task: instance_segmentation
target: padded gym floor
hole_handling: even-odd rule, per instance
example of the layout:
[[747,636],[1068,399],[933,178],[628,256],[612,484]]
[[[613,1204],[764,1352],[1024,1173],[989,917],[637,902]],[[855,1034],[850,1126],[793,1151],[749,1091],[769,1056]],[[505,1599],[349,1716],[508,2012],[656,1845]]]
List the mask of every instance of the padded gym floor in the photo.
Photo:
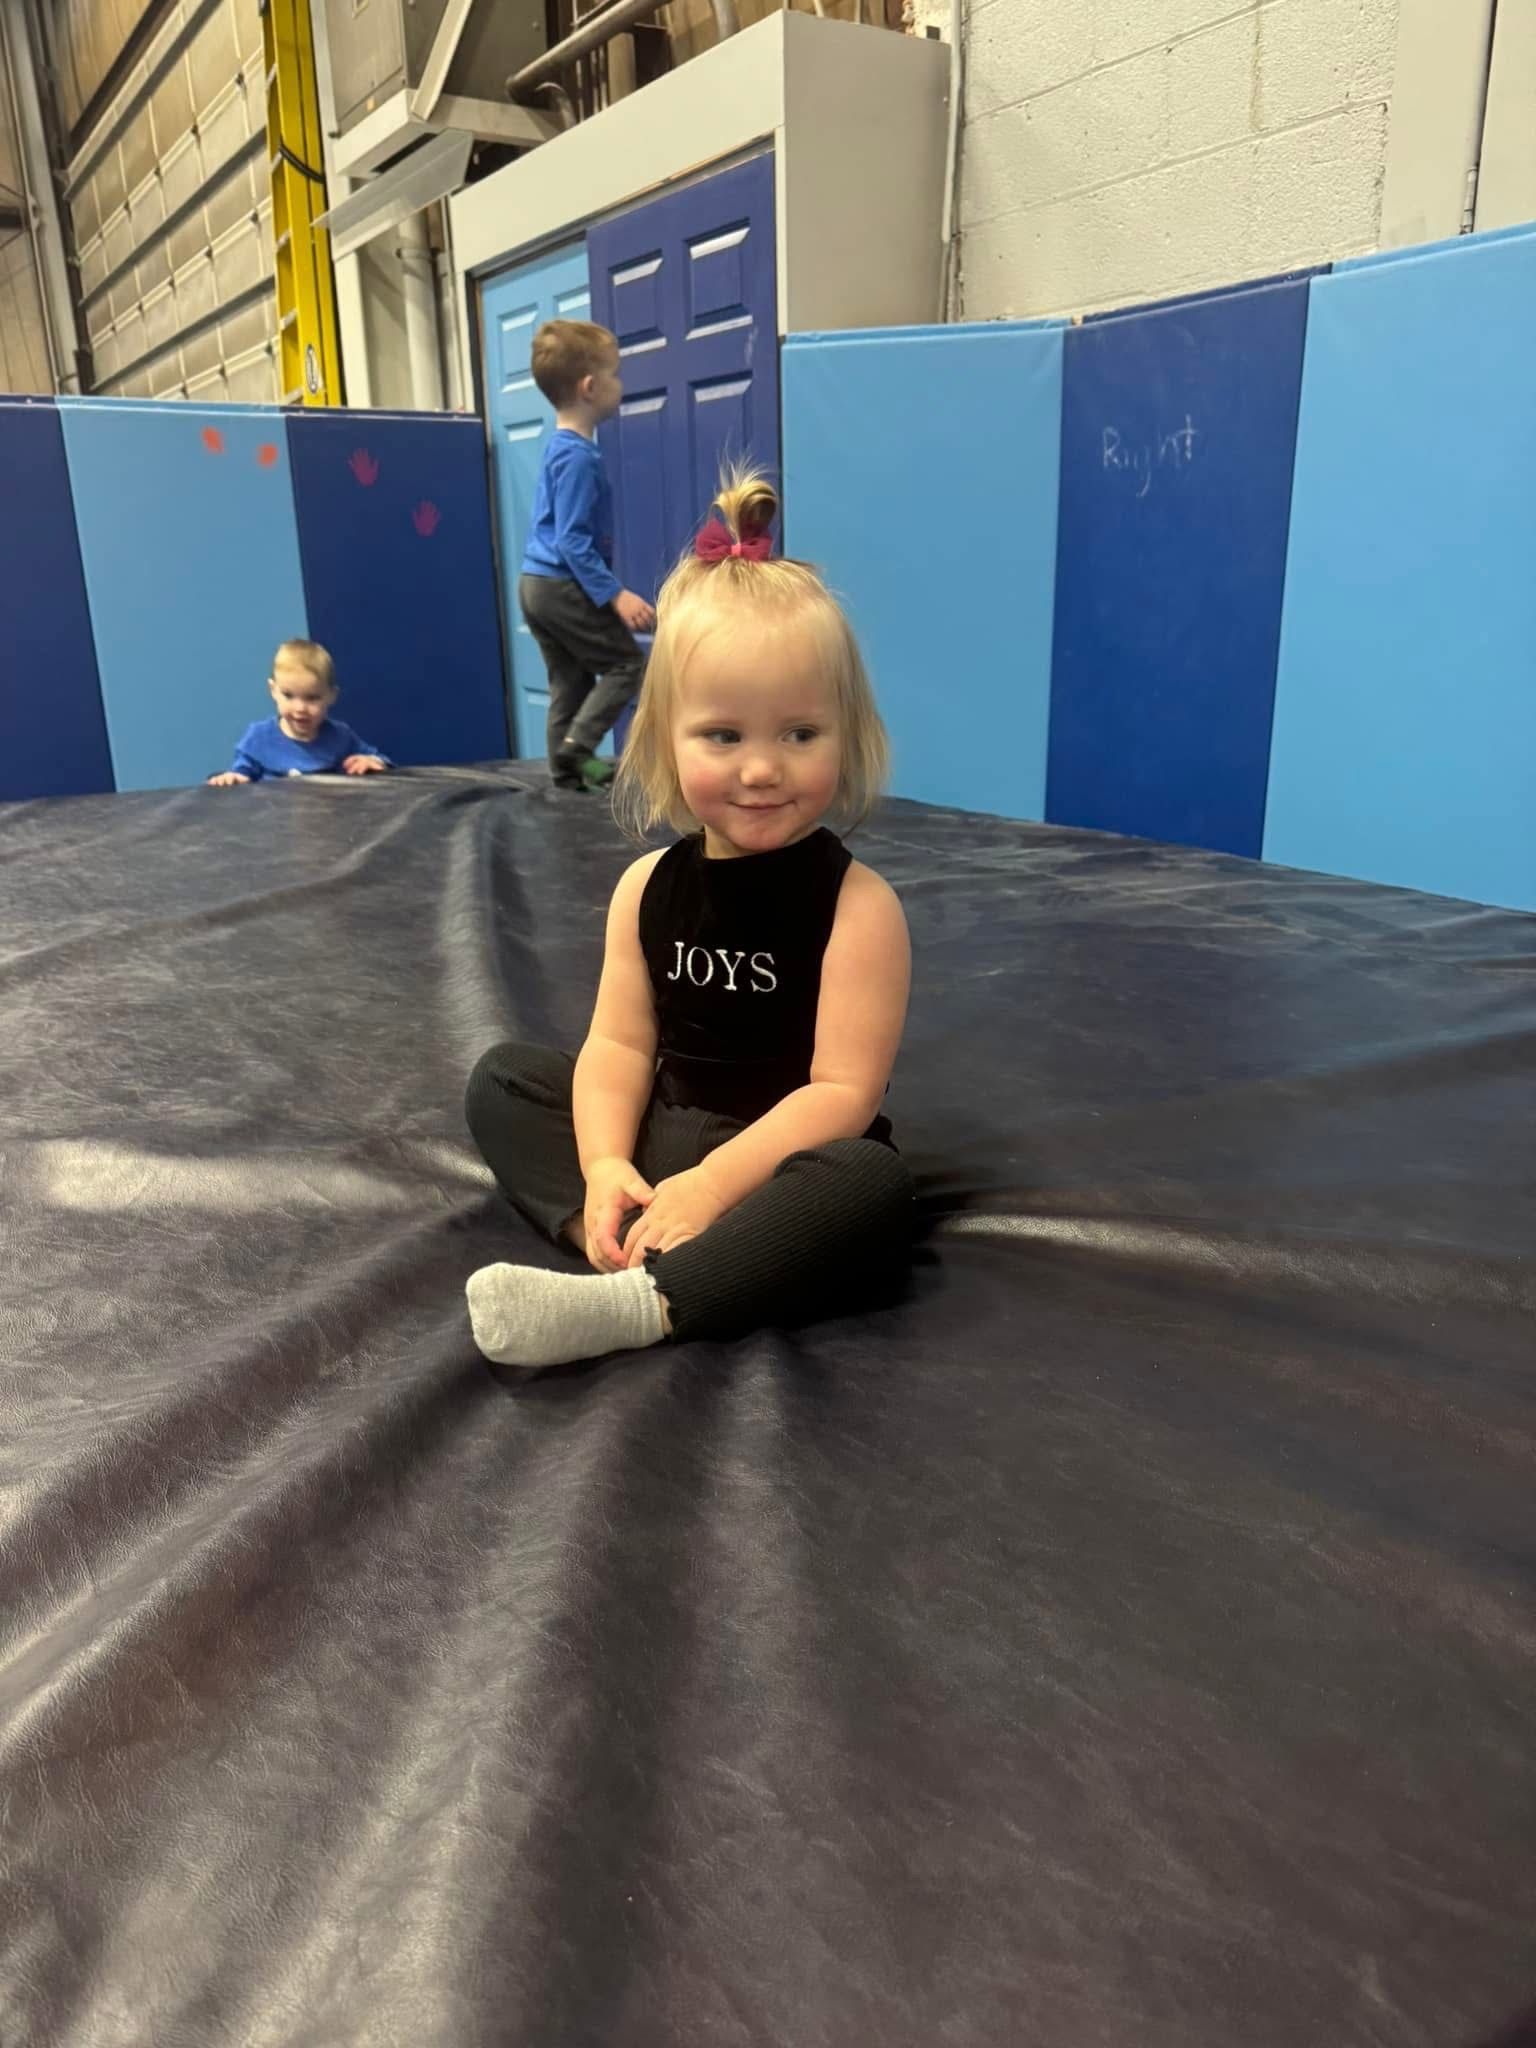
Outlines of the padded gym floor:
[[40,2048],[549,2044],[549,2048],[912,2048],[1016,2042],[1059,2048],[1454,2048],[1527,2038],[1536,1985],[1536,1616],[1533,1610],[1536,918],[1204,853],[891,801],[861,837],[912,920],[918,980],[890,1109],[925,1198],[910,1299],[874,1316],[522,1377],[487,1367],[471,1345],[462,1283],[492,1258],[549,1259],[497,1195],[461,1124],[463,1078],[498,1035],[579,1041],[624,842],[598,808],[503,767],[32,803],[0,810],[0,1220],[4,1257],[4,1678],[0,1690],[0,2041]]

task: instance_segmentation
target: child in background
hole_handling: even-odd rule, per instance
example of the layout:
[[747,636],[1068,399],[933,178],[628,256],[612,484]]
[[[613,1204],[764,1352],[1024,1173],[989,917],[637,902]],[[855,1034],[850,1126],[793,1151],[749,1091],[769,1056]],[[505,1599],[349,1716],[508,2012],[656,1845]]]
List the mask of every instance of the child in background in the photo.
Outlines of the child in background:
[[534,336],[530,364],[535,384],[556,410],[556,430],[546,446],[521,568],[519,598],[526,622],[543,655],[549,675],[547,746],[555,786],[575,790],[602,786],[614,776],[611,764],[595,759],[595,748],[639,690],[645,663],[632,635],[655,624],[654,610],[643,598],[622,587],[612,569],[612,498],[595,428],[617,411],[622,395],[618,343],[610,330],[584,322],[557,320],[543,324]]
[[904,1025],[910,970],[908,931],[897,897],[821,820],[861,821],[885,775],[887,743],[850,625],[817,574],[805,564],[769,558],[775,494],[760,478],[739,475],[661,594],[658,636],[616,786],[619,810],[643,831],[666,821],[687,836],[630,866],[612,897],[596,1010],[580,1057],[507,1041],[486,1053],[469,1079],[466,1107],[471,1132],[508,1198],[536,1229],[595,1268],[597,1277],[498,1263],[471,1276],[467,1296],[476,1343],[488,1358],[537,1367],[678,1338],[724,1338],[861,1305],[905,1269],[912,1234],[913,1188],[880,1110]]
[[209,777],[210,785],[222,787],[274,777],[334,772],[356,775],[386,771],[391,764],[379,750],[366,743],[349,725],[328,716],[338,696],[332,659],[326,649],[313,641],[296,639],[283,642],[276,653],[268,686],[277,708],[277,716],[252,724],[239,742],[231,770]]

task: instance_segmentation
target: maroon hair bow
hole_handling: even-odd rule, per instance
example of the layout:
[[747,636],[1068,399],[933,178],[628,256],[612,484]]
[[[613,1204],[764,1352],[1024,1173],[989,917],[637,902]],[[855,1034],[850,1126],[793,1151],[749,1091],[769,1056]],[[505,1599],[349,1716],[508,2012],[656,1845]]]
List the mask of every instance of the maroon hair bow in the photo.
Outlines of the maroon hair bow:
[[772,537],[766,532],[733,541],[729,531],[722,521],[714,517],[701,528],[696,538],[695,551],[700,560],[713,564],[732,557],[757,561],[768,559],[772,553]]

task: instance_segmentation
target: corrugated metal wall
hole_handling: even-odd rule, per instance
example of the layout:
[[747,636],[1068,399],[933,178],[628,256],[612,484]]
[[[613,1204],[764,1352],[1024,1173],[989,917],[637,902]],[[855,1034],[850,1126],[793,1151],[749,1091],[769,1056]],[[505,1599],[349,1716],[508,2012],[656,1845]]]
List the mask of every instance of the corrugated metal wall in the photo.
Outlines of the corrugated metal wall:
[[[70,164],[67,186],[97,391],[104,394],[266,402],[277,396],[273,348],[275,329],[270,181],[266,160],[261,22],[256,0],[178,0]],[[73,96],[84,97],[93,69],[77,33]]]
[[61,113],[68,127],[75,127],[93,96],[99,91],[116,59],[147,12],[147,0],[50,0],[54,60]]

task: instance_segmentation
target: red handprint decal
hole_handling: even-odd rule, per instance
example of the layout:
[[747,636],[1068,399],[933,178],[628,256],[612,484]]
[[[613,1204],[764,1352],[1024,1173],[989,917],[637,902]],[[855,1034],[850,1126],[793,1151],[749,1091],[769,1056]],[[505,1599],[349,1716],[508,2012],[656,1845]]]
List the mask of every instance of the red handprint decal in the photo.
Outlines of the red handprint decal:
[[371,487],[375,482],[379,473],[379,463],[368,450],[360,448],[352,454],[348,466],[359,484],[364,487]]
[[221,431],[212,425],[202,428],[200,438],[207,452],[217,455],[224,453],[225,445]]
[[257,460],[260,466],[268,469],[277,463],[279,450],[276,445],[271,443],[262,443],[257,450]]
[[412,514],[412,520],[418,534],[424,537],[430,537],[438,527],[441,516],[439,510],[432,502],[423,500],[417,505]]

